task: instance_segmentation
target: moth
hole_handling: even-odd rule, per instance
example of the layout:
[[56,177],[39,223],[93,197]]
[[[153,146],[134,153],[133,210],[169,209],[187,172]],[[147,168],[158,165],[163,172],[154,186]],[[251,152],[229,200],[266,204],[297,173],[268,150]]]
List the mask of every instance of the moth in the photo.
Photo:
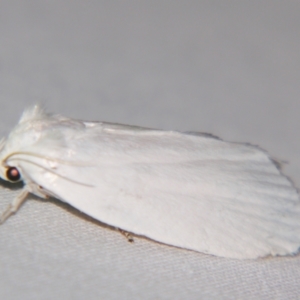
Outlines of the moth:
[[37,105],[24,111],[18,124],[0,144],[0,178],[12,182],[24,181],[24,187],[20,194],[3,213],[0,220],[2,224],[11,214],[16,212],[30,192],[42,198],[53,197],[65,202],[95,219],[119,229],[123,232],[145,237],[169,245],[222,257],[241,259],[252,259],[268,256],[280,256],[296,254],[300,246],[300,204],[298,192],[290,180],[283,175],[277,164],[264,150],[252,145],[228,142],[207,134],[157,130],[125,125],[100,122],[87,122],[47,113]]

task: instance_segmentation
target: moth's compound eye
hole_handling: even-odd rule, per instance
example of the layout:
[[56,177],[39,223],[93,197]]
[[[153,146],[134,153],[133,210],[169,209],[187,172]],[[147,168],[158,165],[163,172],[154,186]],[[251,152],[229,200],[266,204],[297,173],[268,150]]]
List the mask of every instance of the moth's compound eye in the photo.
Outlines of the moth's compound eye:
[[19,181],[21,177],[20,173],[17,168],[13,167],[9,167],[7,170],[6,175],[9,180],[14,182]]

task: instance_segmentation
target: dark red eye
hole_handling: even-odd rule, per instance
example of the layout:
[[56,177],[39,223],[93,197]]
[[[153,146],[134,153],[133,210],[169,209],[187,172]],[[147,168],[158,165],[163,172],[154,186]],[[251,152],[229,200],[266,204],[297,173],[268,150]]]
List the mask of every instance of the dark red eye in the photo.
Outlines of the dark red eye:
[[19,181],[21,176],[20,175],[20,174],[17,168],[13,167],[9,167],[11,168],[8,168],[6,173],[7,177],[10,181]]

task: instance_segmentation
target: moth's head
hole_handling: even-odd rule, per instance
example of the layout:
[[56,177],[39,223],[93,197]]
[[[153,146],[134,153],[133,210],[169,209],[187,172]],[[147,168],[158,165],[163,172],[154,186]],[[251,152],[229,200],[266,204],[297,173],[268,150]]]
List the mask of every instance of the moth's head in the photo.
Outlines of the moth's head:
[[18,182],[22,180],[21,172],[17,164],[17,161],[12,159],[15,154],[25,147],[33,144],[37,137],[36,131],[32,130],[34,122],[44,116],[43,110],[38,106],[34,106],[24,111],[18,123],[6,139],[4,138],[0,140],[0,176],[3,180],[11,182]]
[[6,156],[5,151],[3,151],[5,147],[5,139],[2,139],[0,142],[0,176],[3,180],[11,182],[17,182],[22,181],[22,177],[18,167],[14,166],[10,164],[8,165],[5,158]]
[[52,161],[55,161],[59,154],[68,152],[65,138],[71,128],[72,132],[76,129],[85,129],[85,125],[80,122],[74,121],[58,115],[47,114],[38,106],[34,106],[24,111],[18,123],[6,138],[0,141],[0,177],[4,180],[11,182],[16,182],[24,180],[29,180],[28,168],[34,166],[44,168],[40,161],[53,157]]

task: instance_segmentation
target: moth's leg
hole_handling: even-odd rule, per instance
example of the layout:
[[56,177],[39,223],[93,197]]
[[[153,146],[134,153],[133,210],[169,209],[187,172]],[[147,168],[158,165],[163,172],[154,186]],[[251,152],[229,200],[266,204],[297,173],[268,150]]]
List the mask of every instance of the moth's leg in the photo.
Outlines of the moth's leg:
[[31,193],[41,198],[46,199],[50,198],[50,197],[47,193],[43,188],[44,187],[42,187],[38,185],[33,183],[30,183],[26,185],[26,189]]
[[118,228],[119,232],[127,238],[128,242],[133,243],[131,242],[135,242],[134,241],[133,237],[130,233]]
[[11,203],[3,213],[1,214],[0,219],[0,224],[4,223],[4,221],[17,211],[25,200],[26,200],[27,195],[29,194],[28,190],[24,189]]

